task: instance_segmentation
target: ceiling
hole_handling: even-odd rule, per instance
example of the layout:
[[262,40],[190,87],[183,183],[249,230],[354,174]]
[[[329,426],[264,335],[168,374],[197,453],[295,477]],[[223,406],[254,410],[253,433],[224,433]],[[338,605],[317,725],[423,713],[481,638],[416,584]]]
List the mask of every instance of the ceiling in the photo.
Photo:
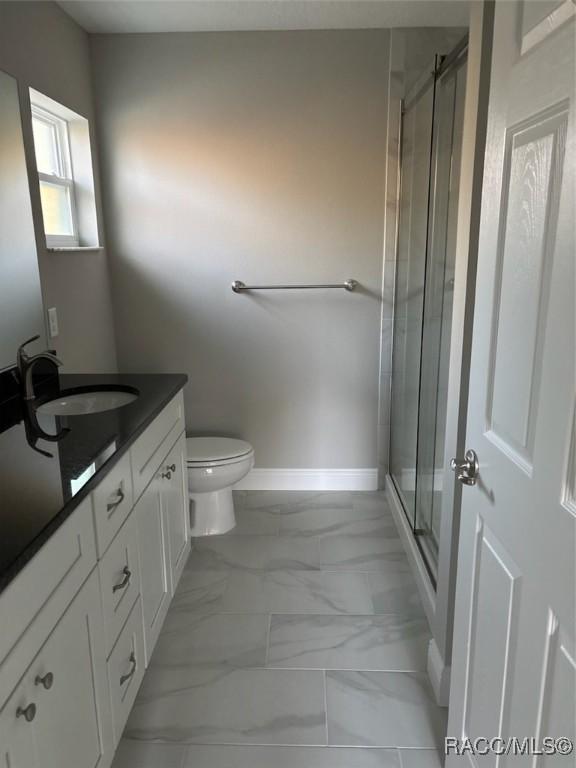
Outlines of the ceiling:
[[462,27],[468,24],[468,0],[65,0],[58,4],[87,31],[93,33],[138,33],[163,32],[261,30],[340,29],[393,27]]

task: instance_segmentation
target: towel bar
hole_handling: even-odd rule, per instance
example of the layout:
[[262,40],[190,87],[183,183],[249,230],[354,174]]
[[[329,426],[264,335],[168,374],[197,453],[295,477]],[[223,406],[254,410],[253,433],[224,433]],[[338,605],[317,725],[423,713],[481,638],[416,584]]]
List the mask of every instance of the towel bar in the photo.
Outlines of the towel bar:
[[357,281],[353,279],[349,279],[344,282],[336,284],[303,284],[281,285],[247,285],[241,281],[237,280],[232,283],[232,288],[233,292],[238,293],[257,290],[292,290],[315,289],[344,289],[350,292],[354,291],[358,285]]

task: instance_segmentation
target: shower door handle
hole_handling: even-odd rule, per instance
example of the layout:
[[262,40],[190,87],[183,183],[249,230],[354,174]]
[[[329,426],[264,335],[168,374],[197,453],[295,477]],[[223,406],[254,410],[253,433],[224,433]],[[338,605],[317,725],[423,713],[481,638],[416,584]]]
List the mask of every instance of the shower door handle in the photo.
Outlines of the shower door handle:
[[466,452],[464,459],[457,458],[453,458],[450,463],[450,467],[455,473],[458,480],[463,484],[471,486],[475,485],[479,474],[479,464],[477,454],[471,449]]

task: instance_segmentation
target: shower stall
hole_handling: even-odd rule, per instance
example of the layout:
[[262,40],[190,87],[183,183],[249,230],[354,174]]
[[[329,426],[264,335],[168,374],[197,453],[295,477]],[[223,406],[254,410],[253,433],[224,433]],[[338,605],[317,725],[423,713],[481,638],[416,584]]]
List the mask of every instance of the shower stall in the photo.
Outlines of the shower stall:
[[443,484],[448,457],[445,448],[448,402],[448,379],[453,310],[457,212],[466,78],[467,41],[463,40],[447,57],[436,56],[403,100],[400,141],[400,174],[393,332],[390,425],[390,476],[433,587],[437,582],[439,546],[443,504]]

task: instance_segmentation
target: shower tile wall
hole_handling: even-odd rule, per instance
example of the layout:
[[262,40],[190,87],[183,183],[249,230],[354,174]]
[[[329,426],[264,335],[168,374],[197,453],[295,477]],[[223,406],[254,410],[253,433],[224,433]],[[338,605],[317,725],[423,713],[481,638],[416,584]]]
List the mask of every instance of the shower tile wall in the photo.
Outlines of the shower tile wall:
[[244,492],[236,495],[238,524],[233,534],[197,540],[145,676],[113,768],[400,768],[413,765],[441,768],[437,752],[444,736],[446,711],[436,706],[425,671],[430,633],[413,578],[383,493],[346,493]]

